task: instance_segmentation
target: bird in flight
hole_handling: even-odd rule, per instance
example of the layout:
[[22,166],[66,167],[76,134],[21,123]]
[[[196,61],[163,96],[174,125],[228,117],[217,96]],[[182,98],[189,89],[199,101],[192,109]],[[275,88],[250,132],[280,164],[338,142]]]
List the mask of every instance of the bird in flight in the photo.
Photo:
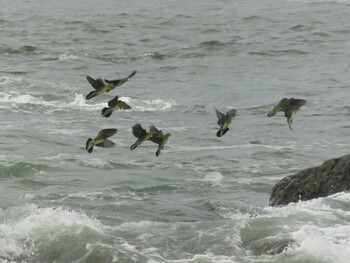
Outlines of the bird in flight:
[[125,102],[121,100],[120,101],[118,96],[115,96],[113,99],[108,102],[108,106],[110,107],[106,107],[102,109],[101,114],[102,116],[107,118],[111,116],[114,110],[123,109],[121,110],[126,110],[131,109],[131,106],[130,106]]
[[130,75],[122,79],[110,80],[105,79],[103,80],[100,78],[94,79],[90,76],[86,76],[86,77],[88,81],[95,90],[91,91],[86,97],[86,101],[96,96],[110,91],[117,87],[121,86],[122,85],[135,75],[137,71],[133,71]]
[[236,115],[237,111],[236,109],[232,109],[230,110],[225,114],[215,109],[218,120],[217,123],[220,127],[216,135],[219,137],[223,136],[229,129],[230,128],[228,128],[232,121],[232,117],[233,119]]
[[162,130],[158,130],[154,125],[150,126],[150,131],[153,131],[154,133],[150,140],[155,143],[158,144],[158,148],[156,152],[156,156],[158,157],[159,156],[162,149],[164,149],[165,144],[167,143],[168,139],[171,135],[170,133],[163,134]]
[[132,131],[133,135],[137,138],[137,140],[132,146],[131,144],[130,150],[133,150],[143,143],[144,141],[148,140],[152,139],[151,138],[155,133],[155,131],[150,129],[148,132],[139,124],[141,123],[137,123],[132,126]]
[[307,100],[302,99],[288,98],[290,99],[284,98],[279,101],[279,102],[271,111],[267,113],[267,116],[270,117],[274,116],[278,111],[280,111],[284,112],[286,119],[287,117],[287,122],[290,129],[292,130],[292,125],[294,118],[296,114],[300,108],[301,107],[307,103]]
[[86,141],[86,149],[90,154],[93,150],[94,145],[95,146],[99,147],[110,148],[115,146],[115,143],[110,140],[106,139],[116,134],[117,130],[112,128],[110,129],[105,129],[101,130],[98,134],[94,139],[90,138]]

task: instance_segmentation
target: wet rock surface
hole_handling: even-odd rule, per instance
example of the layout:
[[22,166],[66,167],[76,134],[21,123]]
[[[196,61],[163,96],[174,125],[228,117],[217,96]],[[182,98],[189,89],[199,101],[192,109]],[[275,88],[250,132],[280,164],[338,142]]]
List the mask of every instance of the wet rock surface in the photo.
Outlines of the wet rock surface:
[[284,178],[275,185],[272,190],[269,202],[269,205],[273,206],[280,205],[286,205],[292,202],[304,201],[319,197],[323,197],[340,192],[350,190],[350,154],[337,158],[336,158],[325,161],[322,165],[305,169],[294,175],[288,176]]

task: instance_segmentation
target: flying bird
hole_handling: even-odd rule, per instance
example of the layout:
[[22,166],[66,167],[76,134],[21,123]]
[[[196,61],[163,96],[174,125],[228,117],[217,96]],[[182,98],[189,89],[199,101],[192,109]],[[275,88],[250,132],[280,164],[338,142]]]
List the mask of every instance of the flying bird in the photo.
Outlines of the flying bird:
[[131,144],[130,150],[133,150],[142,143],[147,140],[150,140],[151,138],[155,133],[155,131],[150,129],[149,132],[146,132],[146,130],[142,128],[142,126],[138,123],[137,123],[132,126],[132,131],[133,135],[137,138],[137,140],[132,146]]
[[153,131],[154,133],[150,140],[155,143],[158,144],[158,148],[156,152],[156,156],[158,157],[159,156],[162,149],[164,149],[165,144],[167,143],[168,139],[171,135],[170,133],[164,134],[163,134],[162,130],[158,130],[154,125],[150,126],[150,131]]
[[306,104],[307,100],[302,99],[288,98],[290,99],[284,98],[274,107],[271,111],[267,113],[267,116],[270,117],[274,116],[278,111],[283,111],[285,114],[286,119],[287,117],[287,122],[290,129],[292,130],[292,124],[295,116],[300,107]]
[[115,96],[113,99],[108,102],[108,106],[110,107],[106,107],[102,109],[101,114],[102,116],[107,118],[110,117],[114,110],[123,109],[121,110],[126,110],[131,109],[131,106],[130,106],[125,102],[121,100],[120,101],[118,96]]
[[106,139],[116,134],[117,130],[118,129],[105,129],[101,130],[98,134],[94,139],[90,138],[86,141],[86,149],[90,154],[93,150],[94,145],[95,146],[99,147],[110,148],[115,146],[115,143],[110,140]]
[[216,135],[219,137],[223,136],[229,129],[230,128],[228,128],[232,121],[232,117],[233,119],[236,115],[237,111],[236,109],[232,109],[230,110],[225,114],[215,109],[218,120],[217,123],[220,127]]
[[100,78],[94,79],[90,76],[86,76],[86,77],[88,81],[95,90],[91,91],[86,97],[86,101],[96,96],[112,90],[117,87],[121,86],[122,85],[135,75],[137,71],[133,71],[129,76],[121,79],[113,80],[109,80],[105,79],[103,80]]

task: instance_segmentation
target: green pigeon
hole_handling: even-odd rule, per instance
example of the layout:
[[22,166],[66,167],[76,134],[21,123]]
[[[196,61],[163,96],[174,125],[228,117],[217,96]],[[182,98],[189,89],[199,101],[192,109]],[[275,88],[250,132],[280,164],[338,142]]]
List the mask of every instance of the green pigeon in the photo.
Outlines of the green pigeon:
[[237,111],[236,109],[232,109],[227,112],[226,115],[216,109],[215,109],[218,120],[217,124],[221,127],[220,128],[217,133],[217,137],[220,137],[224,135],[229,129],[230,128],[228,128],[232,121],[232,117],[233,119],[236,115]]
[[113,99],[108,102],[108,106],[110,107],[106,107],[102,109],[101,114],[102,116],[107,118],[110,117],[114,110],[122,109],[124,110],[131,109],[131,106],[130,106],[125,102],[121,100],[120,101],[118,96],[115,96]]
[[100,78],[94,79],[90,76],[86,76],[86,77],[88,81],[95,90],[91,91],[86,97],[86,101],[96,96],[112,90],[116,87],[118,87],[122,85],[130,79],[128,78],[130,78],[135,75],[137,71],[133,71],[129,76],[121,79],[113,80],[109,80],[105,79],[103,80]]
[[292,124],[295,116],[300,107],[306,104],[307,100],[301,99],[289,98],[291,99],[283,98],[271,111],[267,113],[267,116],[270,117],[274,116],[278,111],[283,111],[285,114],[286,119],[287,117],[287,122],[290,129],[292,130]]
[[170,133],[164,134],[163,134],[162,130],[158,130],[154,125],[150,126],[150,131],[153,131],[154,133],[150,140],[155,143],[158,144],[158,151],[157,149],[156,154],[157,158],[159,156],[162,149],[164,149],[165,144],[167,143],[168,139],[171,135]]
[[101,130],[98,134],[94,139],[90,138],[86,141],[86,149],[90,154],[93,150],[94,145],[95,146],[99,147],[110,148],[115,146],[115,143],[107,139],[108,138],[114,135],[117,131],[117,129],[116,129],[110,128],[112,129],[105,129]]
[[147,140],[150,140],[151,138],[155,133],[155,131],[150,129],[149,132],[146,132],[146,130],[142,128],[142,126],[138,123],[137,123],[132,126],[132,132],[135,137],[138,138],[136,142],[132,145],[131,144],[130,150],[133,150],[142,143]]

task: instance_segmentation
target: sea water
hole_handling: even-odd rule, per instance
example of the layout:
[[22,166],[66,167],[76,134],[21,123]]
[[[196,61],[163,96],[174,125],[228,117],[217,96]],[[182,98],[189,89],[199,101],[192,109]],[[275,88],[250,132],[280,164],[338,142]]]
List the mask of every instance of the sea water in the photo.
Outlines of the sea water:
[[[279,180],[300,170],[349,153],[349,118],[350,0],[262,0],[178,1],[174,0],[68,1],[2,0],[0,11],[0,113],[0,262],[167,262],[182,263],[273,262],[348,263],[350,256],[350,193],[344,193],[280,207],[268,207],[270,190]],[[130,127],[139,122],[146,130],[151,124],[171,135],[159,157],[155,155],[157,145],[147,141],[132,152],[129,148],[136,140]],[[93,89],[86,80],[86,75],[111,79],[126,77],[135,69],[138,73],[121,87],[86,101],[85,96]],[[266,113],[283,97],[304,98],[309,102],[299,110],[290,131],[282,112],[269,119]],[[85,141],[105,128],[115,128],[119,130],[111,139],[117,146],[111,149],[96,148],[90,155],[85,149]],[[233,107],[238,110],[227,134],[220,138],[215,136],[218,129],[215,108],[225,113]],[[111,118],[103,118],[100,111],[116,95],[129,104],[133,110],[113,112]]]

